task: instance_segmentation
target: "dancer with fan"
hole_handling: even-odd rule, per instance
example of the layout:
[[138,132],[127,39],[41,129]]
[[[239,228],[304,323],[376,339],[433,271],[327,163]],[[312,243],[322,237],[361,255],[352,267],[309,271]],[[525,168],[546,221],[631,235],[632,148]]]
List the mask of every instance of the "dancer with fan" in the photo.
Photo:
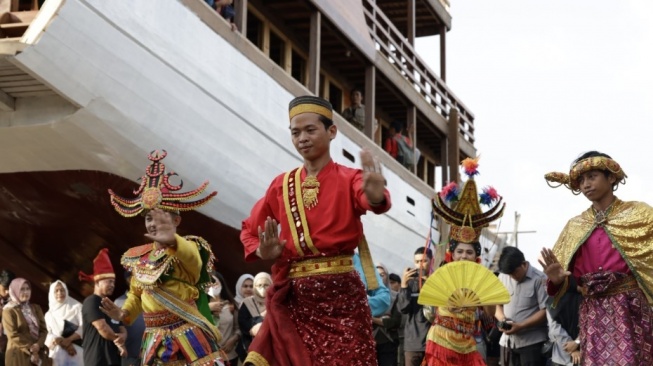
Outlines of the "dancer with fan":
[[[468,178],[461,191],[455,182],[448,185],[433,199],[434,214],[438,215],[451,225],[449,246],[445,258],[445,262],[426,282],[418,299],[419,304],[437,306],[434,322],[428,333],[424,366],[462,365],[471,366],[486,366],[481,324],[482,317],[491,321],[495,304],[504,304],[510,301],[510,295],[492,272],[480,265],[481,247],[479,240],[482,228],[502,216],[505,205],[501,203],[501,198],[492,187],[486,188],[479,196],[473,176],[477,174],[478,159],[467,159],[461,163]],[[489,210],[483,214],[479,203],[490,206]]]

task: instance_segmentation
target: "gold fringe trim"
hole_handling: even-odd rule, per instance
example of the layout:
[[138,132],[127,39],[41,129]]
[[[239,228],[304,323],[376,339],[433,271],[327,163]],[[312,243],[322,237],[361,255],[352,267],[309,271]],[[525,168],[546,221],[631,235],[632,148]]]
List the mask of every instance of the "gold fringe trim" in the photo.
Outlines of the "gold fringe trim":
[[256,366],[270,366],[270,365],[266,359],[260,354],[256,352],[252,351],[250,351],[247,356],[244,362],[244,365],[248,365],[248,363],[253,365]]

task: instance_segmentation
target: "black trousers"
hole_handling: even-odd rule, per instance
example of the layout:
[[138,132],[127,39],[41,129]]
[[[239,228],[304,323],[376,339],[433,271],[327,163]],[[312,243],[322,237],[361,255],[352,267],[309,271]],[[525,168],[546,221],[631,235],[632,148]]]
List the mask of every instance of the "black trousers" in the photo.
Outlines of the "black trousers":
[[397,366],[398,342],[387,342],[383,343],[376,343],[376,352],[377,356],[378,366]]
[[516,349],[509,349],[501,346],[501,366],[545,366],[547,360],[541,353],[543,342]]

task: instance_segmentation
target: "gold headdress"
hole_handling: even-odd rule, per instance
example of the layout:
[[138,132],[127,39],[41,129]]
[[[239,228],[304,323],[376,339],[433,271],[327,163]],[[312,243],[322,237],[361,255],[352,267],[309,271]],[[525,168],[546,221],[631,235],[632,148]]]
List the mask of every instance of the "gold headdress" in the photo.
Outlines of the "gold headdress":
[[[478,241],[483,228],[488,226],[490,222],[494,221],[502,216],[505,205],[501,203],[502,199],[493,187],[486,187],[479,196],[473,176],[477,174],[478,158],[473,159],[467,158],[461,163],[468,178],[461,191],[455,182],[450,183],[441,190],[432,201],[433,212],[451,225],[450,237],[458,242],[467,243],[473,243]],[[481,203],[492,207],[487,212],[483,213],[480,206]]]
[[333,109],[331,103],[325,99],[313,96],[301,96],[293,99],[289,104],[289,118],[291,119],[297,115],[310,112],[321,115],[331,120],[333,119]]
[[203,193],[210,182],[205,181],[201,186],[194,190],[184,193],[172,193],[180,190],[183,186],[183,181],[178,185],[174,185],[170,184],[169,180],[171,176],[178,175],[174,172],[165,173],[165,166],[161,161],[168,155],[164,149],[160,154],[158,150],[150,153],[147,158],[153,162],[146,169],[145,175],[141,176],[141,184],[139,188],[133,192],[137,197],[133,199],[129,199],[118,196],[110,188],[111,203],[119,214],[126,217],[132,217],[137,215],[146,210],[150,210],[156,208],[174,212],[181,211],[189,211],[197,208],[205,204],[217,194],[216,190],[207,196],[199,200],[190,202],[184,202],[184,201],[195,198]]
[[[594,156],[582,160],[573,165],[568,174],[557,172],[553,172],[545,174],[545,179],[551,187],[556,188],[563,185],[575,194],[580,194],[579,179],[583,173],[593,170],[598,170],[607,171],[615,175],[618,182],[625,184],[625,179],[627,176],[618,163],[609,157],[603,156]],[[553,185],[550,183],[558,183],[558,185]]]

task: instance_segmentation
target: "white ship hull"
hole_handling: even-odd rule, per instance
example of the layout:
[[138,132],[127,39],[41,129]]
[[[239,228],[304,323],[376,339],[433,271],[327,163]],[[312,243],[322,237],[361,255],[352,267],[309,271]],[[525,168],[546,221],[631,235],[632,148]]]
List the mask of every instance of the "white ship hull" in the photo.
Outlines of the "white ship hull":
[[[236,229],[275,176],[302,163],[291,144],[288,130],[287,105],[294,96],[204,23],[180,2],[171,0],[150,1],[48,0],[21,41],[24,50],[6,60],[26,71],[56,92],[52,97],[18,98],[14,112],[0,112],[0,144],[4,155],[0,173],[39,171],[98,170],[134,180],[142,175],[147,153],[155,149],[165,149],[170,153],[165,162],[169,168],[180,172],[186,187],[196,187],[206,179],[211,181],[209,188],[219,190],[218,198],[199,212]],[[396,272],[409,265],[414,250],[424,243],[430,220],[430,198],[399,177],[397,164],[390,164],[384,171],[393,200],[393,208],[386,214],[378,216],[370,214],[362,218],[375,261],[383,262]],[[333,160],[344,165],[359,166],[342,156],[343,149],[357,158],[361,147],[342,131],[332,143]]]

